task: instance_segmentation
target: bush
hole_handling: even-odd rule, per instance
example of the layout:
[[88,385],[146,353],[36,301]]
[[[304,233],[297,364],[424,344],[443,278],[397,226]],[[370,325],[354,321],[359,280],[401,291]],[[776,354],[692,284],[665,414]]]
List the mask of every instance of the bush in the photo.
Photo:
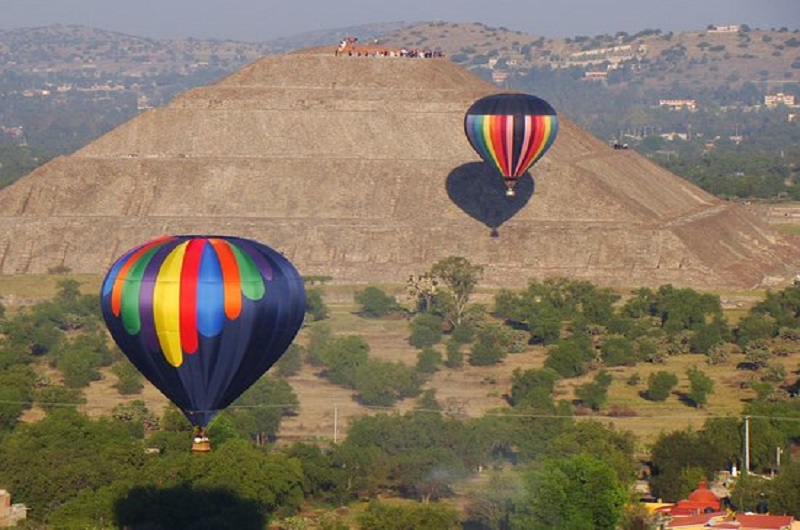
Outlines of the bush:
[[274,365],[274,372],[279,377],[288,377],[297,374],[302,367],[304,352],[304,347],[295,343],[293,343]]
[[114,364],[111,370],[118,380],[114,387],[118,390],[120,394],[126,395],[139,393],[143,388],[143,378],[140,372],[126,359]]
[[464,360],[464,355],[461,349],[461,344],[452,337],[446,344],[447,358],[444,364],[449,368],[462,368]]
[[652,401],[662,401],[666,400],[672,389],[678,384],[678,379],[676,375],[670,372],[662,371],[651,374],[648,378],[648,387],[646,391],[646,398]]
[[427,374],[432,374],[439,370],[439,366],[442,361],[442,357],[439,352],[430,347],[427,347],[418,353],[417,358],[417,371]]
[[377,287],[371,286],[363,290],[356,293],[354,298],[356,302],[362,306],[360,313],[362,316],[375,318],[384,316],[399,309],[399,307],[395,297],[387,294]]
[[416,316],[410,323],[411,331],[411,335],[408,342],[413,346],[420,349],[434,345],[441,341],[442,335],[442,324],[443,320],[440,316],[431,314],[424,313]]
[[306,313],[312,321],[320,321],[328,318],[329,312],[323,300],[322,289],[318,288],[306,289]]
[[507,356],[507,351],[511,338],[506,332],[506,328],[495,325],[488,325],[480,330],[476,338],[476,342],[473,346],[470,360],[470,364],[474,366],[486,366],[498,363]]

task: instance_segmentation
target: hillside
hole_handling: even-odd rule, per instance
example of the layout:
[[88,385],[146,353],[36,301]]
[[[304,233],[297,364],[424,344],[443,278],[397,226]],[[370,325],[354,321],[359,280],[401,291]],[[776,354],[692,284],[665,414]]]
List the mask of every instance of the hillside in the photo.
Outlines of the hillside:
[[623,77],[623,72],[631,72],[629,79],[620,81],[621,86],[634,83],[648,87],[668,88],[676,83],[706,88],[752,82],[768,86],[800,82],[800,37],[797,30],[751,29],[745,26],[737,31],[710,29],[673,33],[651,28],[632,35],[621,31],[614,35],[578,36],[561,39],[550,39],[480,24],[454,24],[438,22],[416,25],[390,32],[380,39],[388,46],[425,47],[444,50],[452,59],[468,68],[484,68],[519,75],[532,68],[578,68],[584,71],[609,71],[611,76]]

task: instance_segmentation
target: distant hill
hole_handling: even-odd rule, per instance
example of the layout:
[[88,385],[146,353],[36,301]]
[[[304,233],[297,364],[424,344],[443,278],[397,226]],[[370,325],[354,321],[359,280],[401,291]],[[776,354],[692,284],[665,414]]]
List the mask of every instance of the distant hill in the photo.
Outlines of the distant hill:
[[658,29],[647,29],[634,34],[619,32],[613,35],[581,36],[559,39],[547,38],[480,24],[462,24],[435,22],[404,27],[383,36],[381,41],[394,46],[427,47],[443,50],[456,62],[471,69],[486,69],[519,75],[532,68],[577,68],[587,72],[608,72],[612,80],[616,77],[621,85],[636,83],[654,87],[669,87],[676,82],[698,86],[713,87],[725,84],[741,84],[748,81],[769,85],[800,82],[800,30],[778,29],[752,29],[746,26],[711,27],[685,32],[663,32]]

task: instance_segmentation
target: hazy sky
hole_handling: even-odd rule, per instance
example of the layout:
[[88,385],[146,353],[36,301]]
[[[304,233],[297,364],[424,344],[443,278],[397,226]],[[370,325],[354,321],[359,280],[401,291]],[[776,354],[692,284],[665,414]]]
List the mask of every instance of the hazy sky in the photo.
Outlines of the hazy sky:
[[53,24],[83,25],[137,36],[159,38],[215,38],[258,42],[310,31],[341,28],[368,23],[434,21],[457,22],[476,22],[549,37],[588,36],[619,31],[634,33],[643,29],[682,30],[702,29],[708,25],[747,24],[752,27],[800,29],[800,0],[425,0],[230,0],[0,0],[0,30],[45,26]]

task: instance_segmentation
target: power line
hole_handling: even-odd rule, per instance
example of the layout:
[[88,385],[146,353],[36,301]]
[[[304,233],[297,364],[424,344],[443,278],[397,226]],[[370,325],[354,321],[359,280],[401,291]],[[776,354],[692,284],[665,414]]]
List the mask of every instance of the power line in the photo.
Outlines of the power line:
[[[743,420],[748,417],[752,419],[761,419],[775,421],[785,421],[800,422],[800,416],[796,417],[744,414],[737,415],[725,414],[708,414],[701,416],[689,414],[665,414],[626,416],[622,417],[605,414],[600,414],[583,416],[563,414],[535,413],[514,412],[511,408],[508,412],[502,411],[490,411],[474,417],[497,417],[520,418],[549,419],[573,419],[577,420],[590,419],[626,420],[647,419],[736,419]],[[364,405],[353,403],[348,403],[354,408],[382,412],[416,412],[433,413],[452,416],[462,416],[467,414],[463,412],[443,409],[409,408]],[[87,409],[108,409],[107,405],[81,403],[0,400],[0,404],[9,404],[46,407],[75,407]],[[279,404],[244,405],[232,405],[219,410],[231,410],[304,408],[303,403],[281,403]],[[343,403],[328,401],[324,401],[325,406],[315,405],[309,408],[317,410],[328,408],[341,407]],[[136,401],[142,402],[146,406],[150,405],[163,406],[164,402],[159,402],[140,400],[133,400],[119,403],[119,405],[129,405]],[[192,411],[196,412],[214,412],[212,411]]]

